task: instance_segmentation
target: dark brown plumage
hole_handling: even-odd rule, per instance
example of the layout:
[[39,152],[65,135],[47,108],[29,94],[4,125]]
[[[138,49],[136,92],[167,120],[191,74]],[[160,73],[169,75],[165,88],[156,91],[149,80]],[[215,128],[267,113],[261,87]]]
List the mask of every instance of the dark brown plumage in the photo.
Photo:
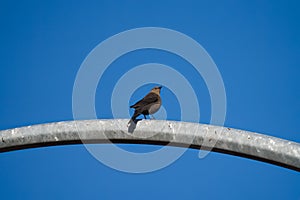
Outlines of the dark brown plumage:
[[159,87],[155,87],[142,99],[133,105],[130,106],[130,108],[134,108],[135,110],[135,111],[129,123],[132,121],[135,122],[137,117],[142,114],[146,120],[146,115],[151,115],[158,111],[161,105],[161,102],[160,91],[162,87],[160,85]]

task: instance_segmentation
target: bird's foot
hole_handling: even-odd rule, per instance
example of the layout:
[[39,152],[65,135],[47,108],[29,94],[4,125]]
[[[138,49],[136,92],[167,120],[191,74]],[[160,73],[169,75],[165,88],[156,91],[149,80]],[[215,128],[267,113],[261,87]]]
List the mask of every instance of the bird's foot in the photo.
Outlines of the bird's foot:
[[150,119],[152,120],[155,120],[155,118],[152,114]]

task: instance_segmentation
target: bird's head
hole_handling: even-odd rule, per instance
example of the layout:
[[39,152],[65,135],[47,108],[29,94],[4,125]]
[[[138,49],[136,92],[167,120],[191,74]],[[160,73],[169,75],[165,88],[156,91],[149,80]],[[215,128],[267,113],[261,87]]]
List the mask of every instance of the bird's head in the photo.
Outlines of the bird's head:
[[155,87],[150,91],[155,93],[157,94],[160,94],[160,89],[161,91],[162,86],[157,86]]

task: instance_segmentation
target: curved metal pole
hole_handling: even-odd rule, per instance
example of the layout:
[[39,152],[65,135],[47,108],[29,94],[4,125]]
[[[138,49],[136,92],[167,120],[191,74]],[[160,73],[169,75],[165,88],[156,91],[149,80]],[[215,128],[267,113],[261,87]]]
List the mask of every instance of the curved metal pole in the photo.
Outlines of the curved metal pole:
[[206,149],[214,151],[248,158],[262,161],[298,171],[300,172],[300,144],[293,142],[261,134],[240,130],[209,125],[183,122],[156,120],[143,120],[138,122],[136,127],[127,127],[128,119],[116,119],[112,120],[92,120],[74,121],[50,123],[0,131],[0,152],[4,152],[28,148],[40,147],[56,145],[91,143],[123,143],[146,144],[167,145],[193,148],[198,149]]

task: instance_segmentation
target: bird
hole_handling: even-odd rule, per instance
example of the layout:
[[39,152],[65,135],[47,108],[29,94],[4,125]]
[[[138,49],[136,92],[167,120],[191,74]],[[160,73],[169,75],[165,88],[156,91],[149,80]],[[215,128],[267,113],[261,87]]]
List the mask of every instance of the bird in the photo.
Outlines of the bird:
[[161,96],[160,98],[160,93],[162,86],[156,86],[142,99],[133,105],[130,106],[130,108],[134,108],[135,110],[134,114],[132,115],[131,120],[127,123],[129,124],[132,122],[136,123],[136,119],[139,115],[143,115],[146,120],[146,115],[151,115],[153,119],[152,113],[153,114],[156,113],[160,108],[162,103]]

